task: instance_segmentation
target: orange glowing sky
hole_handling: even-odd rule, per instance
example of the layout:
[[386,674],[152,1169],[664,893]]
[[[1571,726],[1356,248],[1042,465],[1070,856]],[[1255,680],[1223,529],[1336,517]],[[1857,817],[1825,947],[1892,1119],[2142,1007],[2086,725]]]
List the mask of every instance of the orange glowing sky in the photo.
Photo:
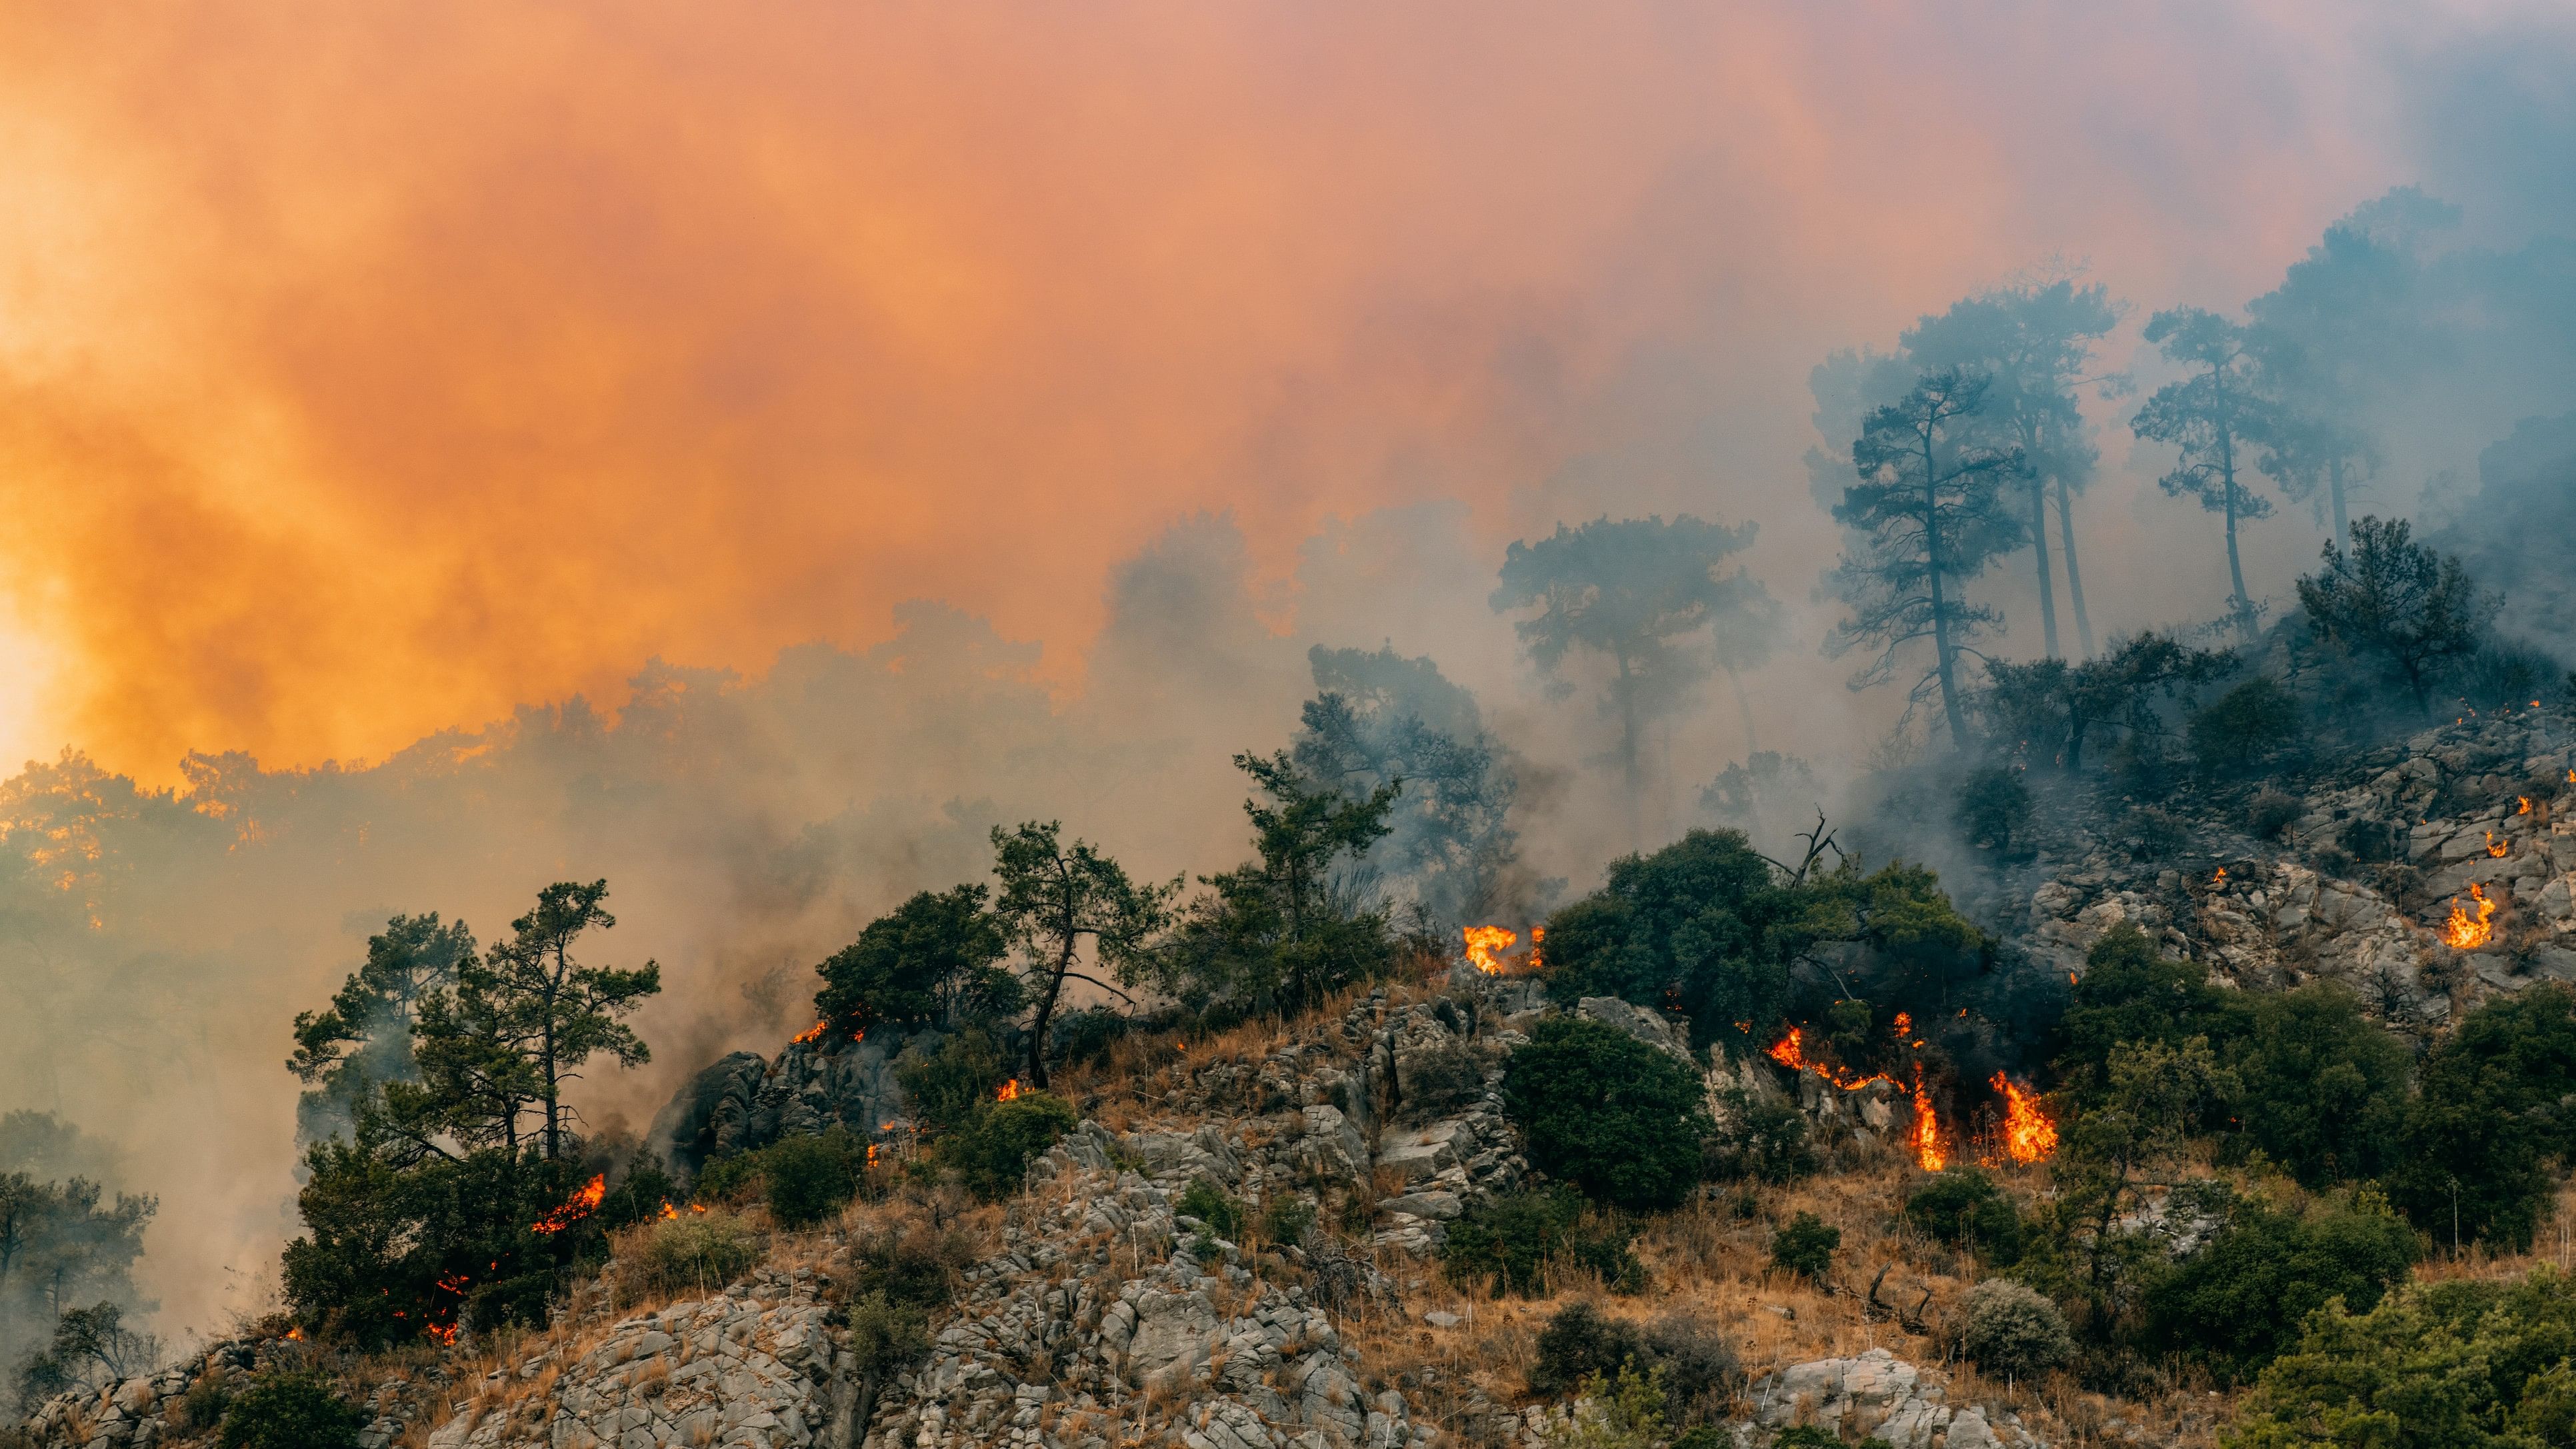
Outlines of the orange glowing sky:
[[77,742],[113,765],[165,779],[184,748],[248,748],[273,765],[382,754],[425,732],[582,689],[606,696],[647,655],[757,669],[784,643],[883,638],[894,602],[937,595],[1047,644],[1051,678],[1077,681],[1110,565],[1192,510],[1232,510],[1272,570],[1325,518],[1428,497],[1466,497],[1494,539],[1604,507],[1758,517],[1790,553],[1774,587],[1803,595],[1805,370],[1829,348],[1889,339],[1912,315],[2051,253],[2081,254],[2130,296],[2240,302],[2353,202],[2417,175],[2384,87],[2418,32],[2496,24],[2503,11],[2309,5],[813,4],[268,4],[0,7],[0,561],[8,759]]

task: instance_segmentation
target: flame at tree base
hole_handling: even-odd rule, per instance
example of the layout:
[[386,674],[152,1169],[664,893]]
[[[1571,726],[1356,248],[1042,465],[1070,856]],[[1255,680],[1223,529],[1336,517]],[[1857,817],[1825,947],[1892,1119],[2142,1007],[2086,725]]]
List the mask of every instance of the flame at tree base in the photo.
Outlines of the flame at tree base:
[[2445,944],[2460,950],[2475,950],[2488,944],[2493,939],[2494,929],[2491,922],[2497,904],[2485,895],[2482,885],[2473,883],[2469,891],[2478,908],[2474,921],[2455,900],[2442,934]]
[[2058,1147],[2058,1128],[2041,1107],[2036,1097],[2013,1084],[2003,1072],[1997,1072],[1990,1082],[2004,1100],[2004,1146],[2006,1154],[2015,1164],[2028,1166],[2047,1160]]

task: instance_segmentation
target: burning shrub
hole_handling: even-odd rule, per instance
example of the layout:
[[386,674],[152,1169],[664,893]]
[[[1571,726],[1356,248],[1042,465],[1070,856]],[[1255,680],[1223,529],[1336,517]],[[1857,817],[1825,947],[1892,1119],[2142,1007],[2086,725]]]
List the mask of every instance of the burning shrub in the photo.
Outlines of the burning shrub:
[[1078,1124],[1079,1116],[1070,1104],[1046,1091],[1022,1090],[1011,1100],[985,1104],[968,1125],[954,1132],[940,1144],[940,1158],[956,1170],[967,1187],[985,1200],[997,1200],[1018,1190],[1030,1159],[1046,1150]]
[[1985,1172],[1975,1168],[1963,1168],[1936,1174],[1906,1198],[1903,1210],[1906,1220],[1916,1229],[1941,1242],[1977,1250],[1988,1262],[2005,1267],[2021,1257],[2025,1228],[2012,1203]]
[[980,1029],[969,1029],[950,1035],[931,1049],[921,1037],[906,1045],[895,1063],[895,1074],[917,1119],[924,1125],[939,1130],[954,1130],[969,1121],[989,1101],[1009,1075],[1000,1050],[991,1037]]
[[1508,1112],[1524,1132],[1531,1164],[1603,1201],[1630,1208],[1671,1208],[1682,1202],[1698,1178],[1702,1142],[1709,1130],[1699,1075],[1678,1058],[1605,1024],[1585,1018],[1553,1014],[1533,1027],[1530,1041],[1513,1052],[1502,1091]]
[[664,1203],[685,1200],[685,1190],[656,1153],[644,1152],[632,1159],[616,1188],[609,1190],[595,1214],[600,1228],[611,1232],[659,1216]]
[[2066,1362],[2074,1353],[2074,1344],[2065,1319],[2056,1304],[2027,1286],[2008,1279],[1990,1278],[1978,1284],[1968,1296],[1962,1333],[1962,1349],[1968,1359],[1987,1375],[2029,1379]]
[[2245,769],[2297,738],[2300,714],[2295,699],[2269,676],[2257,676],[2231,689],[2211,705],[2191,715],[2187,733],[2190,746],[2204,769],[2214,772]]
[[2353,1205],[2300,1215],[2253,1204],[2241,1205],[2224,1228],[2146,1291],[2145,1308],[2150,1339],[2166,1349],[2209,1365],[2223,1381],[2254,1373],[2295,1342],[2298,1329],[2312,1311],[2339,1297],[2350,1311],[2368,1312],[2392,1282],[2401,1280],[2417,1256],[2417,1234],[2374,1196]]
[[1839,1229],[1825,1223],[1813,1212],[1801,1211],[1787,1224],[1774,1231],[1771,1259],[1773,1266],[1804,1277],[1819,1278],[1829,1269],[1832,1255],[1839,1247],[1841,1238]]
[[764,1194],[774,1220],[784,1228],[808,1227],[832,1217],[855,1195],[866,1158],[866,1143],[837,1124],[822,1134],[791,1136],[761,1151]]
[[637,1287],[661,1294],[718,1289],[736,1280],[758,1260],[758,1243],[752,1231],[734,1214],[720,1209],[656,1221],[628,1231],[619,1238],[618,1257]]
[[1612,1226],[1586,1230],[1584,1201],[1574,1192],[1560,1188],[1547,1191],[1501,1194],[1479,1204],[1450,1225],[1443,1247],[1442,1264],[1452,1281],[1465,1288],[1530,1295],[1545,1291],[1551,1269],[1562,1265],[1597,1276],[1613,1292],[1628,1293],[1644,1286],[1644,1269],[1630,1250],[1628,1234]]
[[368,1421],[366,1414],[338,1399],[328,1382],[318,1375],[292,1374],[264,1378],[235,1398],[224,1416],[219,1442],[223,1449],[357,1449],[360,1431]]
[[1778,1098],[1756,1096],[1736,1087],[1723,1096],[1724,1117],[1705,1141],[1703,1174],[1714,1180],[1750,1180],[1779,1184],[1815,1173],[1819,1163],[1808,1141],[1808,1118],[1792,1103]]

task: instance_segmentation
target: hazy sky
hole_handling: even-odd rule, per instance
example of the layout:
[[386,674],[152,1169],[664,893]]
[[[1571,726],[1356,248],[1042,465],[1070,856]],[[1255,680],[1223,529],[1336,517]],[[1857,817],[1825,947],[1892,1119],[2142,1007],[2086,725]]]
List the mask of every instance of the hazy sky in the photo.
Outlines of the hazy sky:
[[[645,656],[756,669],[794,641],[877,642],[901,599],[935,595],[1045,647],[1044,677],[1078,688],[1113,566],[1194,510],[1231,511],[1268,580],[1329,520],[1431,499],[1462,499],[1489,544],[1591,512],[1691,511],[1764,524],[1763,574],[1802,601],[1832,542],[1804,487],[1808,366],[2053,254],[2076,258],[2140,306],[2242,303],[2344,210],[2396,183],[2421,182],[2468,208],[2472,235],[2570,225],[2571,27],[2563,5],[2057,4],[760,5],[278,4],[0,7],[0,580],[0,758],[82,745],[110,765],[168,781],[184,748],[246,748],[273,766],[384,755],[425,732],[584,689],[610,703]],[[2152,558],[2158,519],[2214,566],[2182,505],[2119,494],[2093,513],[2096,616],[2216,609]],[[1291,587],[1268,601],[1281,628],[1302,603]]]

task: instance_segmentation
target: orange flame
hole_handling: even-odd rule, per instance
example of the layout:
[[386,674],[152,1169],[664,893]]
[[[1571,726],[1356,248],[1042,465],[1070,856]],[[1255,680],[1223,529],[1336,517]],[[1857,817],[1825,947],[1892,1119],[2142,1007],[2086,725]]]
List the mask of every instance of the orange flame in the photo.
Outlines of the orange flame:
[[1004,1082],[998,1089],[997,1100],[1003,1102],[1015,1101],[1022,1093],[1018,1081],[1014,1078]]
[[2499,841],[2493,832],[2485,832],[2486,841],[2485,849],[2488,856],[2494,858],[2502,858],[2509,854],[2510,847],[2509,842]]
[[2517,796],[2518,806],[2516,815],[2526,815],[2532,812],[2533,806],[2530,798]]
[[2487,897],[2481,884],[2470,885],[2470,895],[2478,904],[2477,916],[2473,921],[2455,899],[2443,934],[2445,943],[2455,949],[2474,950],[2486,945],[2493,937],[2492,916],[2496,908],[2495,903]]
[[595,1177],[563,1205],[553,1210],[532,1226],[532,1231],[542,1235],[550,1235],[569,1227],[590,1215],[603,1202],[606,1191],[604,1174]]
[[1909,1141],[1919,1166],[1925,1171],[1934,1172],[1943,1170],[1947,1161],[1947,1150],[1929,1094],[1921,1083],[1918,1068],[1917,1079],[1912,1091],[1914,1115],[1909,1134]]
[[2227,872],[2224,866],[2220,866],[2217,870],[2212,882],[2213,885],[2225,883],[2227,877]]
[[300,1327],[291,1327],[286,1336],[290,1341],[301,1341],[304,1336]]
[[809,1044],[819,1039],[828,1028],[828,1021],[819,1021],[810,1028],[792,1038],[792,1044]]
[[1810,1072],[1846,1091],[1856,1091],[1876,1083],[1898,1088],[1902,1085],[1884,1073],[1861,1076],[1847,1075],[1834,1064],[1809,1059],[1803,1051],[1803,1029],[1792,1026],[1784,1038],[1768,1049],[1767,1055],[1793,1071]]
[[1533,925],[1530,932],[1531,946],[1528,964],[1528,968],[1533,974],[1543,970],[1541,947],[1546,929],[1542,926]]
[[2012,1083],[2002,1072],[1997,1072],[1990,1082],[2005,1100],[2004,1145],[2008,1156],[2016,1164],[2029,1165],[2044,1161],[2053,1155],[2058,1145],[2058,1128],[2041,1107],[2037,1098]]
[[1505,968],[1499,953],[1517,943],[1518,933],[1506,928],[1491,925],[1466,927],[1462,932],[1468,961],[1479,971],[1491,975],[1503,975]]
[[867,1144],[865,1166],[872,1169],[878,1164],[880,1152],[879,1144],[874,1143]]

